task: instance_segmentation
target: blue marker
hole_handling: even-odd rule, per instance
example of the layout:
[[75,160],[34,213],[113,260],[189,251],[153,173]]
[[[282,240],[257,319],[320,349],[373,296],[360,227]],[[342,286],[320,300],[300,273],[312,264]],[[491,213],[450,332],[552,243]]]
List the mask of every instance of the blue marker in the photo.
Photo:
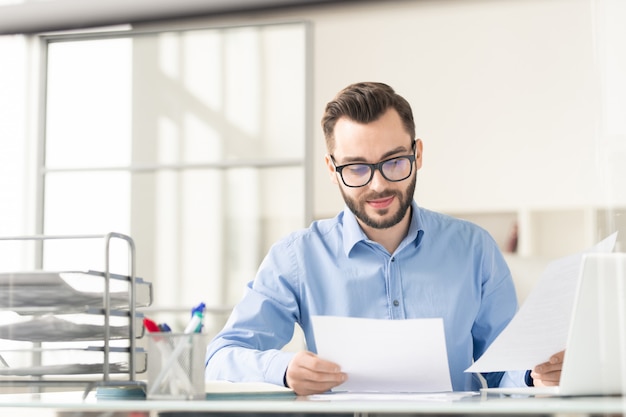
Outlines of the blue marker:
[[202,321],[203,319],[203,314],[206,307],[205,303],[202,302],[197,306],[192,309],[192,316],[188,324],[184,330],[184,333],[200,333],[203,325]]
[[160,323],[158,326],[161,332],[171,332],[171,330],[170,326],[166,323]]

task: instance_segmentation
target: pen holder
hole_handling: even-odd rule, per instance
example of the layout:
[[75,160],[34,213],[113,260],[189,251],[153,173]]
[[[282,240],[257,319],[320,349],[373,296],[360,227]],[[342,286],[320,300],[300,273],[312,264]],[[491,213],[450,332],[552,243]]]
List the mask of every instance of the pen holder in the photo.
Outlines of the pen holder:
[[148,339],[148,376],[147,399],[176,400],[201,400],[205,398],[204,366],[205,356],[208,339],[207,334],[197,333],[184,334],[180,333],[150,333],[146,335]]

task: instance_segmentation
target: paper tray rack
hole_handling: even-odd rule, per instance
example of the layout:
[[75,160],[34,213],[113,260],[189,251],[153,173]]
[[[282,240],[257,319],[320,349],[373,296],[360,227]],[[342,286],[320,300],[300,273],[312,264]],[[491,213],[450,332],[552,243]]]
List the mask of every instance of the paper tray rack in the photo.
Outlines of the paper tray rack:
[[[86,395],[95,387],[112,387],[135,388],[145,391],[146,382],[137,380],[137,373],[146,372],[147,358],[145,351],[136,345],[136,340],[143,335],[143,327],[141,323],[141,314],[136,311],[138,288],[142,305],[147,306],[152,302],[152,285],[135,276],[135,243],[128,235],[112,232],[104,235],[44,235],[9,237],[0,237],[0,241],[35,241],[41,245],[47,240],[68,239],[101,239],[104,245],[104,271],[68,272],[73,275],[83,273],[102,281],[101,300],[85,299],[76,296],[77,301],[74,306],[70,301],[67,305],[39,305],[35,298],[8,296],[0,297],[0,311],[11,311],[21,314],[35,315],[37,319],[58,320],[57,316],[69,313],[80,313],[95,315],[102,321],[97,338],[98,346],[90,346],[82,350],[103,356],[100,363],[87,364],[93,366],[68,365],[65,372],[63,366],[32,366],[32,370],[26,369],[16,369],[14,373],[9,370],[6,363],[3,371],[0,375],[0,385],[15,387],[20,386],[84,386]],[[119,239],[128,245],[129,275],[112,274],[110,266],[112,239]],[[32,288],[42,288],[42,282],[54,276],[55,272],[39,271],[33,273],[1,274],[0,285],[15,290],[8,281],[21,279]],[[127,325],[121,329],[111,325],[113,320],[120,317],[127,320]],[[127,362],[123,367],[111,360],[116,355],[123,355],[127,357]],[[127,292],[122,291],[122,295],[112,290],[112,286],[121,282],[126,286]],[[46,349],[34,347],[27,350],[35,356]],[[111,343],[116,341],[128,339],[128,346],[119,346]],[[113,374],[122,375],[122,379],[112,379]],[[4,361],[0,355],[0,370]],[[71,351],[76,348],[57,348]],[[81,369],[85,370],[84,375],[71,375],[82,373]],[[55,286],[51,286],[51,291],[55,290]],[[74,342],[69,337],[67,342]],[[93,327],[83,326],[89,330]],[[34,320],[31,325],[38,324]]]

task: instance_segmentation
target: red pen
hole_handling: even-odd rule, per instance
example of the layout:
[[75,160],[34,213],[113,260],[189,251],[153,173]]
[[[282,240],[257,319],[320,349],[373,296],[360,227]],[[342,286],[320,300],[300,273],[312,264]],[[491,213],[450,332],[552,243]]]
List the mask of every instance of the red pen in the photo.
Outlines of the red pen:
[[158,325],[152,320],[146,317],[144,317],[143,322],[144,326],[148,332],[152,333],[155,332],[160,332],[160,329]]

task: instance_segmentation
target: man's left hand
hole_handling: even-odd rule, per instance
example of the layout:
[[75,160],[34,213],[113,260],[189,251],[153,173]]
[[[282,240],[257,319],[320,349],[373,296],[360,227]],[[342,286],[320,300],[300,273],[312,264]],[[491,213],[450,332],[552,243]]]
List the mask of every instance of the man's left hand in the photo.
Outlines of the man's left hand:
[[559,385],[564,355],[565,351],[564,350],[551,356],[549,360],[534,367],[534,368],[531,372],[531,376],[533,379],[533,384],[536,386],[554,386]]

